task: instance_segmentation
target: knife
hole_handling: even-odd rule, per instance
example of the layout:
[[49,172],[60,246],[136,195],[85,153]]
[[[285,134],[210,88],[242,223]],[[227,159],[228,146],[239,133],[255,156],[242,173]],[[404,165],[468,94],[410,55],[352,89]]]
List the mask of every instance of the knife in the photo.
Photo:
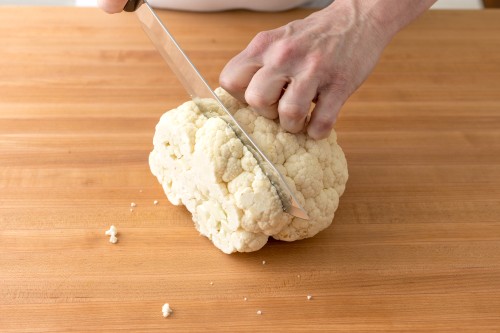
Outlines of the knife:
[[208,117],[220,117],[226,122],[256,159],[259,165],[277,191],[283,206],[283,210],[292,215],[304,219],[309,219],[308,214],[300,204],[286,182],[283,176],[269,159],[261,150],[252,139],[238,123],[233,116],[220,100],[178,44],[151,7],[146,0],[129,0],[125,6],[124,11],[135,13],[146,33],[154,45],[186,90],[196,104],[200,106],[200,100],[208,98],[213,100],[218,104],[219,112],[210,111],[200,107],[200,110]]

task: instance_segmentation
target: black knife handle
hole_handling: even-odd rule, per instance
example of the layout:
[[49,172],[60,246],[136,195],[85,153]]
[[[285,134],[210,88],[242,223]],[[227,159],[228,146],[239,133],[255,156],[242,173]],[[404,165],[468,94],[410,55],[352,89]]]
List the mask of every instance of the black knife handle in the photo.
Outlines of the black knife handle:
[[129,12],[134,12],[139,6],[143,1],[144,0],[128,0],[128,1],[123,9],[124,11]]

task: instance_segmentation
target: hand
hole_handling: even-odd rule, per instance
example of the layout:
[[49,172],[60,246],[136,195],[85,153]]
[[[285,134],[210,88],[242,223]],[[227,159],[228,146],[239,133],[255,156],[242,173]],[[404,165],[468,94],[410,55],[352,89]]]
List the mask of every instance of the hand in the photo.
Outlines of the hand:
[[127,0],[98,0],[98,7],[99,7],[106,12],[112,14],[121,12],[125,6],[127,2]]
[[[292,133],[301,132],[307,124],[307,132],[314,140],[328,137],[335,122],[340,109],[347,99],[362,83],[373,69],[384,49],[398,29],[402,28],[404,19],[409,22],[418,14],[400,15],[395,10],[405,11],[404,1],[409,0],[353,1],[336,0],[332,5],[301,20],[294,21],[277,29],[260,33],[253,39],[245,50],[229,61],[221,73],[220,80],[221,86],[238,99],[245,101],[259,113],[268,118],[274,119],[278,117],[282,127]],[[399,19],[398,24],[388,23],[385,28],[380,23],[392,18],[389,14]],[[310,117],[309,124],[306,123],[312,102],[316,103]],[[414,5],[405,6],[417,13],[418,7]]]

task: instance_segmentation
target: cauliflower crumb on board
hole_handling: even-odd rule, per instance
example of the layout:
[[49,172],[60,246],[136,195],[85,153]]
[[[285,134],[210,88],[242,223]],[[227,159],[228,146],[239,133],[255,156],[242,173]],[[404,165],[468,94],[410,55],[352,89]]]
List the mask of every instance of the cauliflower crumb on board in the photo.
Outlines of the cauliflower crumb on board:
[[259,309],[257,312],[257,315],[261,315],[262,313],[261,309],[260,311]]
[[307,295],[307,300],[311,300],[312,299],[312,295]]
[[[244,146],[230,127],[219,117],[207,118],[193,101],[189,101],[163,115],[157,125],[153,141],[154,148],[149,157],[150,169],[161,184],[170,202],[175,205],[185,205],[190,212],[197,230],[212,241],[215,246],[226,253],[255,251],[261,249],[271,236],[277,240],[292,241],[312,237],[331,224],[348,177],[347,164],[343,151],[337,143],[336,134],[333,130],[328,139],[314,140],[304,133],[294,134],[285,132],[276,121],[262,117],[218,87],[216,93],[238,121],[281,172],[311,220],[304,220],[284,212],[278,194],[250,151]],[[214,100],[206,99],[200,107],[216,112],[218,108]]]
[[115,244],[118,242],[118,238],[114,235],[111,235],[109,241],[110,243]]
[[131,208],[134,208],[138,205],[134,202],[132,202],[130,205]]
[[173,314],[173,310],[170,307],[168,303],[165,303],[162,307],[162,311],[163,317],[167,318],[172,312]]
[[158,200],[154,200],[153,203],[154,205],[158,205],[159,201]]
[[111,225],[109,229],[110,230],[105,231],[105,235],[110,236],[109,242],[114,244],[118,242],[118,238],[116,236],[118,232],[117,233],[117,228],[113,225]]
[[105,231],[105,235],[110,236],[116,236],[117,234],[117,228],[113,225],[111,225],[109,229],[110,230]]

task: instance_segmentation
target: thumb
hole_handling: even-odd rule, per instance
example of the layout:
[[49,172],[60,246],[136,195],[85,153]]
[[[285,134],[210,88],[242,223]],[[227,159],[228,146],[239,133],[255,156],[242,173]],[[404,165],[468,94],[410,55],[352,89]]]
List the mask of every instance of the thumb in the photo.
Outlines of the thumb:
[[110,14],[117,13],[121,12],[127,2],[127,0],[98,0],[98,7]]

